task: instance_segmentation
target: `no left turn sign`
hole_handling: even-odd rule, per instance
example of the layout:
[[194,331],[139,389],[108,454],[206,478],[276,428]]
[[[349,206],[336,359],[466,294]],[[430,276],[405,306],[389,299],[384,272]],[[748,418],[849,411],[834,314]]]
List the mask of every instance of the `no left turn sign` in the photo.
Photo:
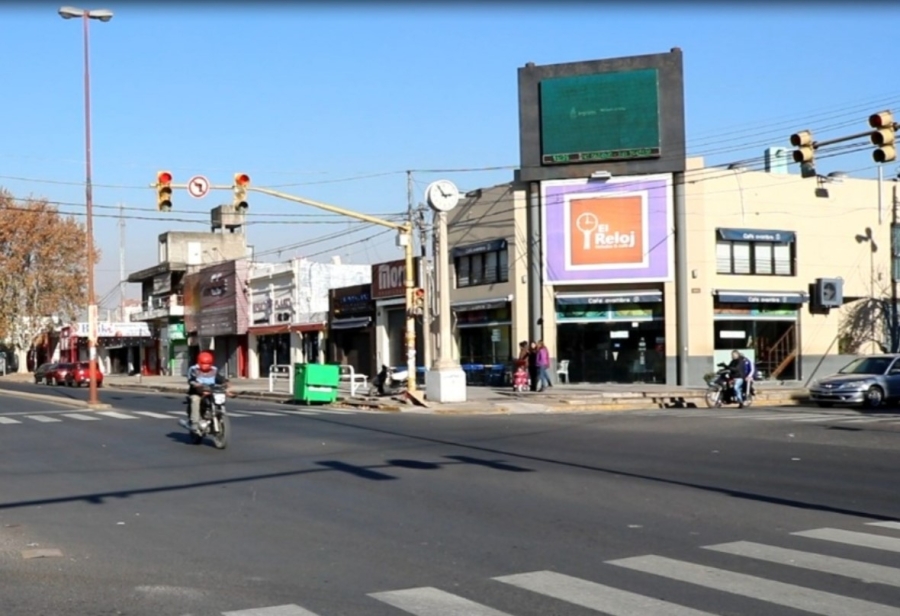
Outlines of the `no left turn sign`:
[[198,199],[205,197],[209,191],[209,180],[203,176],[193,176],[188,183],[188,191],[191,196]]

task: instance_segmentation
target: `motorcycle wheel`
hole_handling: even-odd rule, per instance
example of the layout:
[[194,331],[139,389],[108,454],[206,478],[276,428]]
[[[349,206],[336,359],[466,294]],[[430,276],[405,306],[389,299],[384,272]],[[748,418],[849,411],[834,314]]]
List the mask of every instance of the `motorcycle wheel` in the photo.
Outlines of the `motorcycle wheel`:
[[219,419],[219,431],[213,435],[213,440],[214,444],[217,449],[225,449],[227,446],[230,433],[230,422],[227,415],[222,415]]
[[718,408],[722,406],[722,390],[717,387],[709,387],[707,391],[705,396],[705,400],[707,407],[712,408]]

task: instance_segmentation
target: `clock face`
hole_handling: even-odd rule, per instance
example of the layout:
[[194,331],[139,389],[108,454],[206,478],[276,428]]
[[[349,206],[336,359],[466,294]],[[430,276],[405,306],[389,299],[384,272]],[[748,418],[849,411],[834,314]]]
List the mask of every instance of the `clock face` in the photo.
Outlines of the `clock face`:
[[430,185],[427,190],[427,196],[429,203],[433,209],[442,212],[446,212],[451,210],[458,204],[459,198],[459,192],[456,186],[451,182],[447,180],[438,180]]

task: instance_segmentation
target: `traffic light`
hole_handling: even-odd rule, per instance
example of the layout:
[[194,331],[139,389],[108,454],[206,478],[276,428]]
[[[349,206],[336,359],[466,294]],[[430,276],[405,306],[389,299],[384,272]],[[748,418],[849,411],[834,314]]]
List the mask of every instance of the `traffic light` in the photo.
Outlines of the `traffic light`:
[[416,288],[414,291],[414,305],[417,310],[423,310],[425,305],[425,290],[421,288]]
[[819,278],[815,280],[815,286],[814,304],[820,308],[840,308],[843,304],[843,280],[839,278]]
[[247,200],[247,188],[250,183],[250,177],[244,173],[237,173],[234,177],[234,183],[233,187],[234,191],[234,197],[233,204],[236,210],[237,209],[243,210],[249,207]]
[[172,189],[171,185],[173,178],[171,172],[165,171],[160,171],[157,175],[157,207],[159,211],[169,212],[172,207]]
[[886,110],[869,116],[869,125],[875,130],[870,134],[871,143],[878,147],[873,153],[873,158],[876,163],[884,163],[894,161],[896,157],[895,134],[895,126],[892,113]]
[[812,133],[806,129],[797,133],[791,135],[790,140],[791,145],[798,149],[793,151],[792,155],[794,162],[801,164],[801,177],[813,177],[816,175],[814,163],[815,147],[813,140]]

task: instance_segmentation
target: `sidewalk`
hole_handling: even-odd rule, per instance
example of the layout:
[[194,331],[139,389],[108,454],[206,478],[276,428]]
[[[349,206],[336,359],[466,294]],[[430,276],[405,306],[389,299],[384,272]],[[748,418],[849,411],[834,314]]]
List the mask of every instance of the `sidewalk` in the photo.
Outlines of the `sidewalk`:
[[[705,407],[704,395],[706,387],[682,387],[652,384],[558,384],[543,392],[514,392],[509,388],[467,387],[467,401],[463,403],[445,404],[425,402],[425,406],[389,397],[377,398],[369,397],[367,388],[358,390],[356,397],[351,397],[349,383],[340,383],[337,406],[376,411],[442,413],[514,413],[594,411],[619,411],[654,408],[682,408]],[[135,376],[107,375],[105,387],[129,389],[148,389],[162,392],[183,393],[186,389],[184,377],[165,376]],[[242,397],[291,403],[292,397],[287,379],[277,380],[271,393],[269,379],[232,379],[232,390]],[[800,404],[806,402],[806,390],[798,385],[791,386],[760,382],[757,386],[756,405],[783,406]]]

